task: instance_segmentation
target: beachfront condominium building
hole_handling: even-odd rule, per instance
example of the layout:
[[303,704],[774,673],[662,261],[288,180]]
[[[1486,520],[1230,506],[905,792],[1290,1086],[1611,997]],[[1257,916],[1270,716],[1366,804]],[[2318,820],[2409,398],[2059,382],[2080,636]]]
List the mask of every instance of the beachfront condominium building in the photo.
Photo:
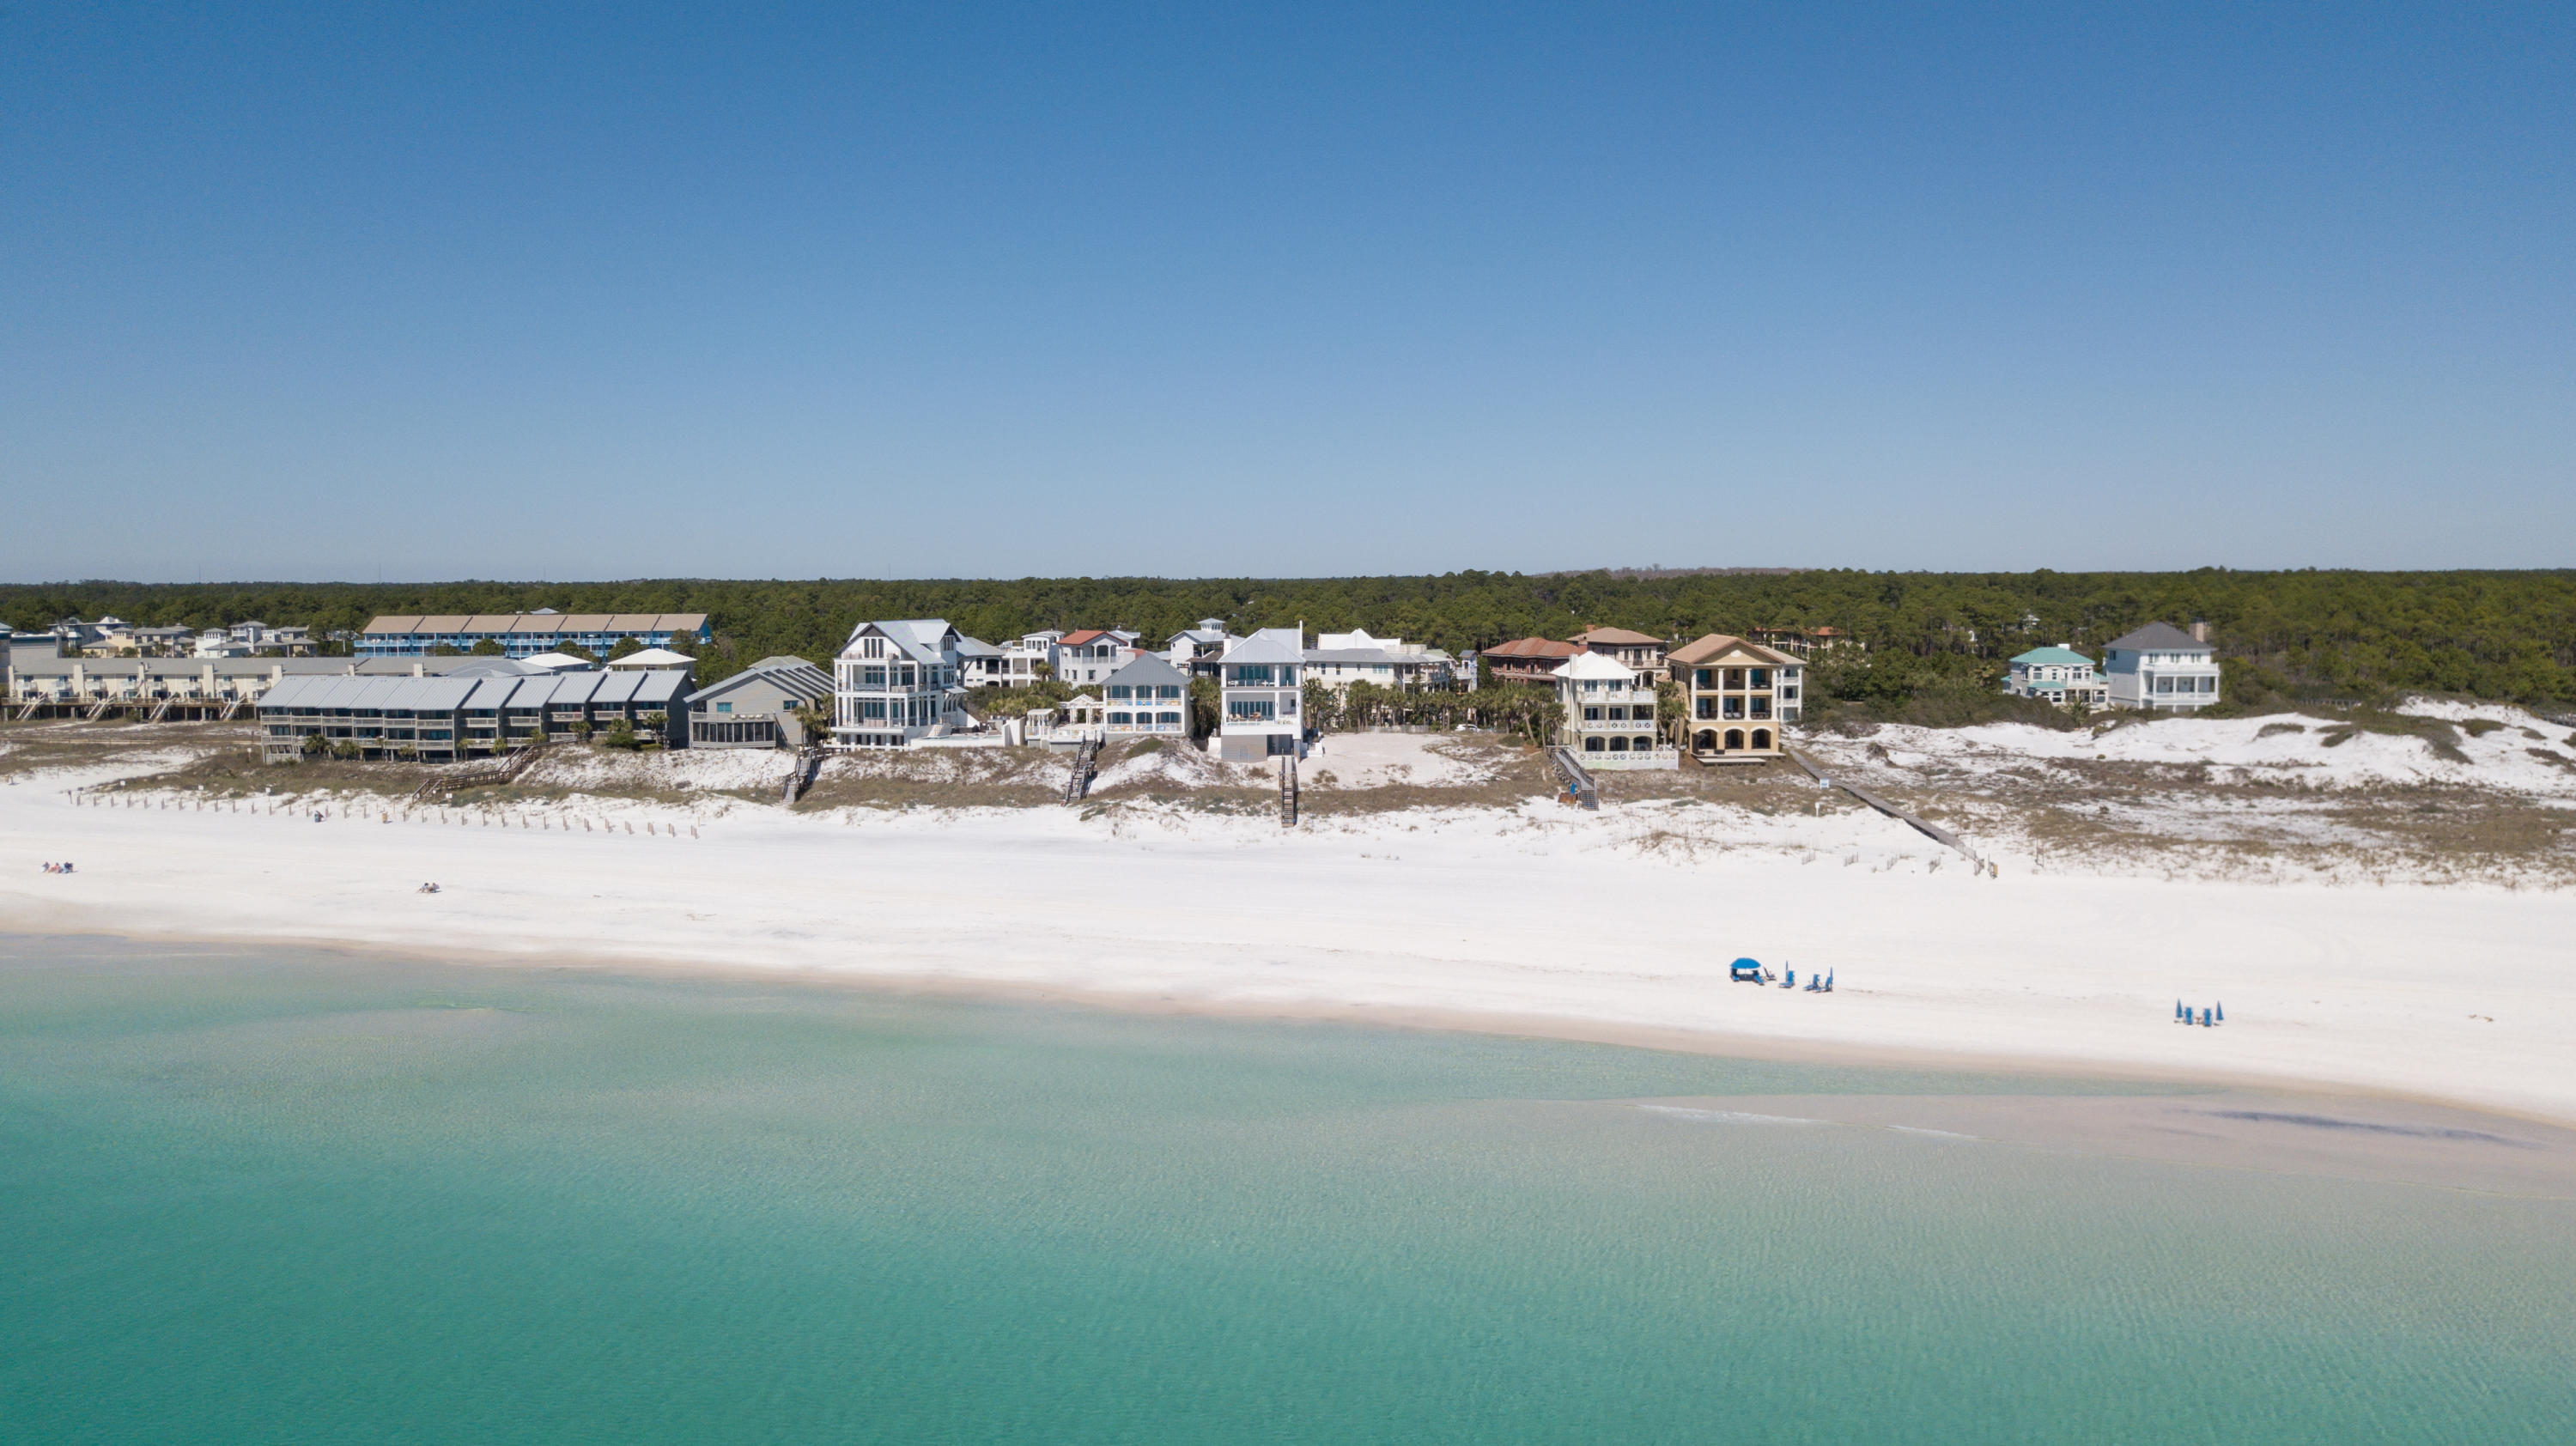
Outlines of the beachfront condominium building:
[[2103,708],[2108,702],[2108,683],[2097,672],[2093,660],[2065,645],[2032,649],[2011,659],[2003,690],[2012,695],[2039,698],[2062,707]]
[[1574,636],[1570,641],[1585,651],[1606,655],[1628,667],[1641,677],[1660,682],[1666,675],[1666,640],[1627,629],[1597,626]]
[[1299,692],[1305,653],[1302,629],[1263,629],[1233,644],[1220,658],[1221,714],[1214,750],[1225,761],[1258,761],[1264,758],[1301,755],[1303,731]]
[[[659,741],[691,687],[687,668],[532,674],[505,660],[487,659],[440,676],[304,675],[283,676],[257,699],[263,755],[269,762],[296,762],[314,748],[353,751],[362,758],[444,761],[508,751],[536,735],[553,742],[624,730],[645,741]],[[671,728],[667,734],[675,745],[685,734]]]
[[905,748],[927,738],[944,737],[970,726],[956,648],[963,635],[942,619],[863,622],[856,627],[833,663],[834,718],[829,746],[837,750]]
[[1778,756],[1783,744],[1781,725],[1799,721],[1803,707],[1803,665],[1798,658],[1737,636],[1711,633],[1671,650],[1667,661],[1681,694],[1682,715],[1674,727],[1693,756],[1708,760],[1736,757]]
[[441,649],[470,654],[478,643],[493,643],[507,657],[522,658],[578,646],[600,658],[630,638],[643,646],[689,652],[712,640],[705,613],[568,614],[542,608],[532,612],[478,615],[387,615],[374,618],[355,640],[354,651],[361,657],[417,657],[434,655]]
[[2192,712],[2219,702],[2221,673],[2205,624],[2195,623],[2189,633],[2158,620],[2109,643],[2103,669],[2107,679],[2109,704],[2121,708]]
[[833,678],[803,658],[774,655],[693,694],[685,700],[688,746],[715,748],[797,748],[822,740],[808,738],[798,710],[827,708],[834,691]]
[[1659,741],[1655,679],[1640,674],[1603,652],[1581,652],[1560,666],[1552,676],[1562,714],[1556,742],[1577,752],[1587,767],[1626,769],[1678,767],[1678,753]]
[[1158,653],[1141,652],[1102,683],[1103,725],[1106,736],[1157,734],[1186,735],[1188,722],[1188,677]]

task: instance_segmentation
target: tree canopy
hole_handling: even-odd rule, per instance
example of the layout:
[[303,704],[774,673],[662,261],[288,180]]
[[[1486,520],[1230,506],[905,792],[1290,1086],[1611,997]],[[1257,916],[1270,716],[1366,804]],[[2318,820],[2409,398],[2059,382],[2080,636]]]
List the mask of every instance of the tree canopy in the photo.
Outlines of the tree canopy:
[[249,620],[353,632],[377,614],[503,612],[549,606],[570,612],[706,612],[716,639],[696,652],[701,680],[712,681],[773,653],[828,659],[858,621],[943,616],[968,634],[998,642],[1038,628],[1130,627],[1154,644],[1207,616],[1238,632],[1302,624],[1310,631],[1358,628],[1454,650],[1534,635],[1561,638],[1598,623],[1674,638],[1768,627],[1837,626],[1870,645],[1866,676],[1845,668],[1850,684],[1892,693],[1977,684],[2017,651],[2063,641],[2090,652],[2145,621],[2207,621],[2234,683],[2302,697],[2415,689],[2535,702],[2576,701],[2576,570],[2497,572],[2237,571],[2213,568],[2175,573],[1895,574],[1831,569],[1756,574],[1452,573],[1434,576],[1291,579],[1034,578],[1013,580],[644,580],[594,583],[466,582],[435,584],[141,584],[110,582],[0,585],[0,616],[25,629],[108,612],[141,624],[206,626]]

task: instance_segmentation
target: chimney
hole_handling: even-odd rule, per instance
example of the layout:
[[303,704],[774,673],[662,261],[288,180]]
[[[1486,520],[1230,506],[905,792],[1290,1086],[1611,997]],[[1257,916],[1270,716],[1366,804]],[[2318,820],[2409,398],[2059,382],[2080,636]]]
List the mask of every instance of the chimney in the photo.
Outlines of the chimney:
[[2194,641],[2206,644],[2209,640],[2209,627],[2205,620],[2196,619],[2189,625],[2189,632]]

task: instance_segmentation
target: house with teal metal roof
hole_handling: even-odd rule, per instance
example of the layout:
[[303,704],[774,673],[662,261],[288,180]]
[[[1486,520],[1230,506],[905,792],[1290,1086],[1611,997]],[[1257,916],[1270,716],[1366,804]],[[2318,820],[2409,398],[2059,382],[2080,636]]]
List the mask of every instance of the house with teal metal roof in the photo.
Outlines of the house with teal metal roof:
[[2093,660],[2067,646],[2061,645],[2032,649],[2011,659],[2004,691],[2014,695],[2040,698],[2063,707],[2083,706],[2094,710],[2108,705],[2108,682],[2101,677]]

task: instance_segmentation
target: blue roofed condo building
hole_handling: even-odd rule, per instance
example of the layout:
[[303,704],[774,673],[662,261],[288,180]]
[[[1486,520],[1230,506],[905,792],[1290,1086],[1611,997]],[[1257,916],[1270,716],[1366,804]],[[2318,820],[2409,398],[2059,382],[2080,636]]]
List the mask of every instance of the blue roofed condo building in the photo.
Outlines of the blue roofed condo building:
[[2101,709],[2109,704],[2109,684],[2098,674],[2094,660],[2064,644],[2033,649],[2011,659],[2003,690],[2011,695],[2038,698],[2066,708]]
[[544,609],[531,612],[472,615],[390,615],[375,617],[355,640],[354,651],[360,657],[420,657],[436,655],[441,649],[470,654],[478,643],[496,643],[505,657],[524,658],[577,646],[601,658],[628,638],[645,647],[683,650],[712,641],[705,613],[666,613],[576,614]]

